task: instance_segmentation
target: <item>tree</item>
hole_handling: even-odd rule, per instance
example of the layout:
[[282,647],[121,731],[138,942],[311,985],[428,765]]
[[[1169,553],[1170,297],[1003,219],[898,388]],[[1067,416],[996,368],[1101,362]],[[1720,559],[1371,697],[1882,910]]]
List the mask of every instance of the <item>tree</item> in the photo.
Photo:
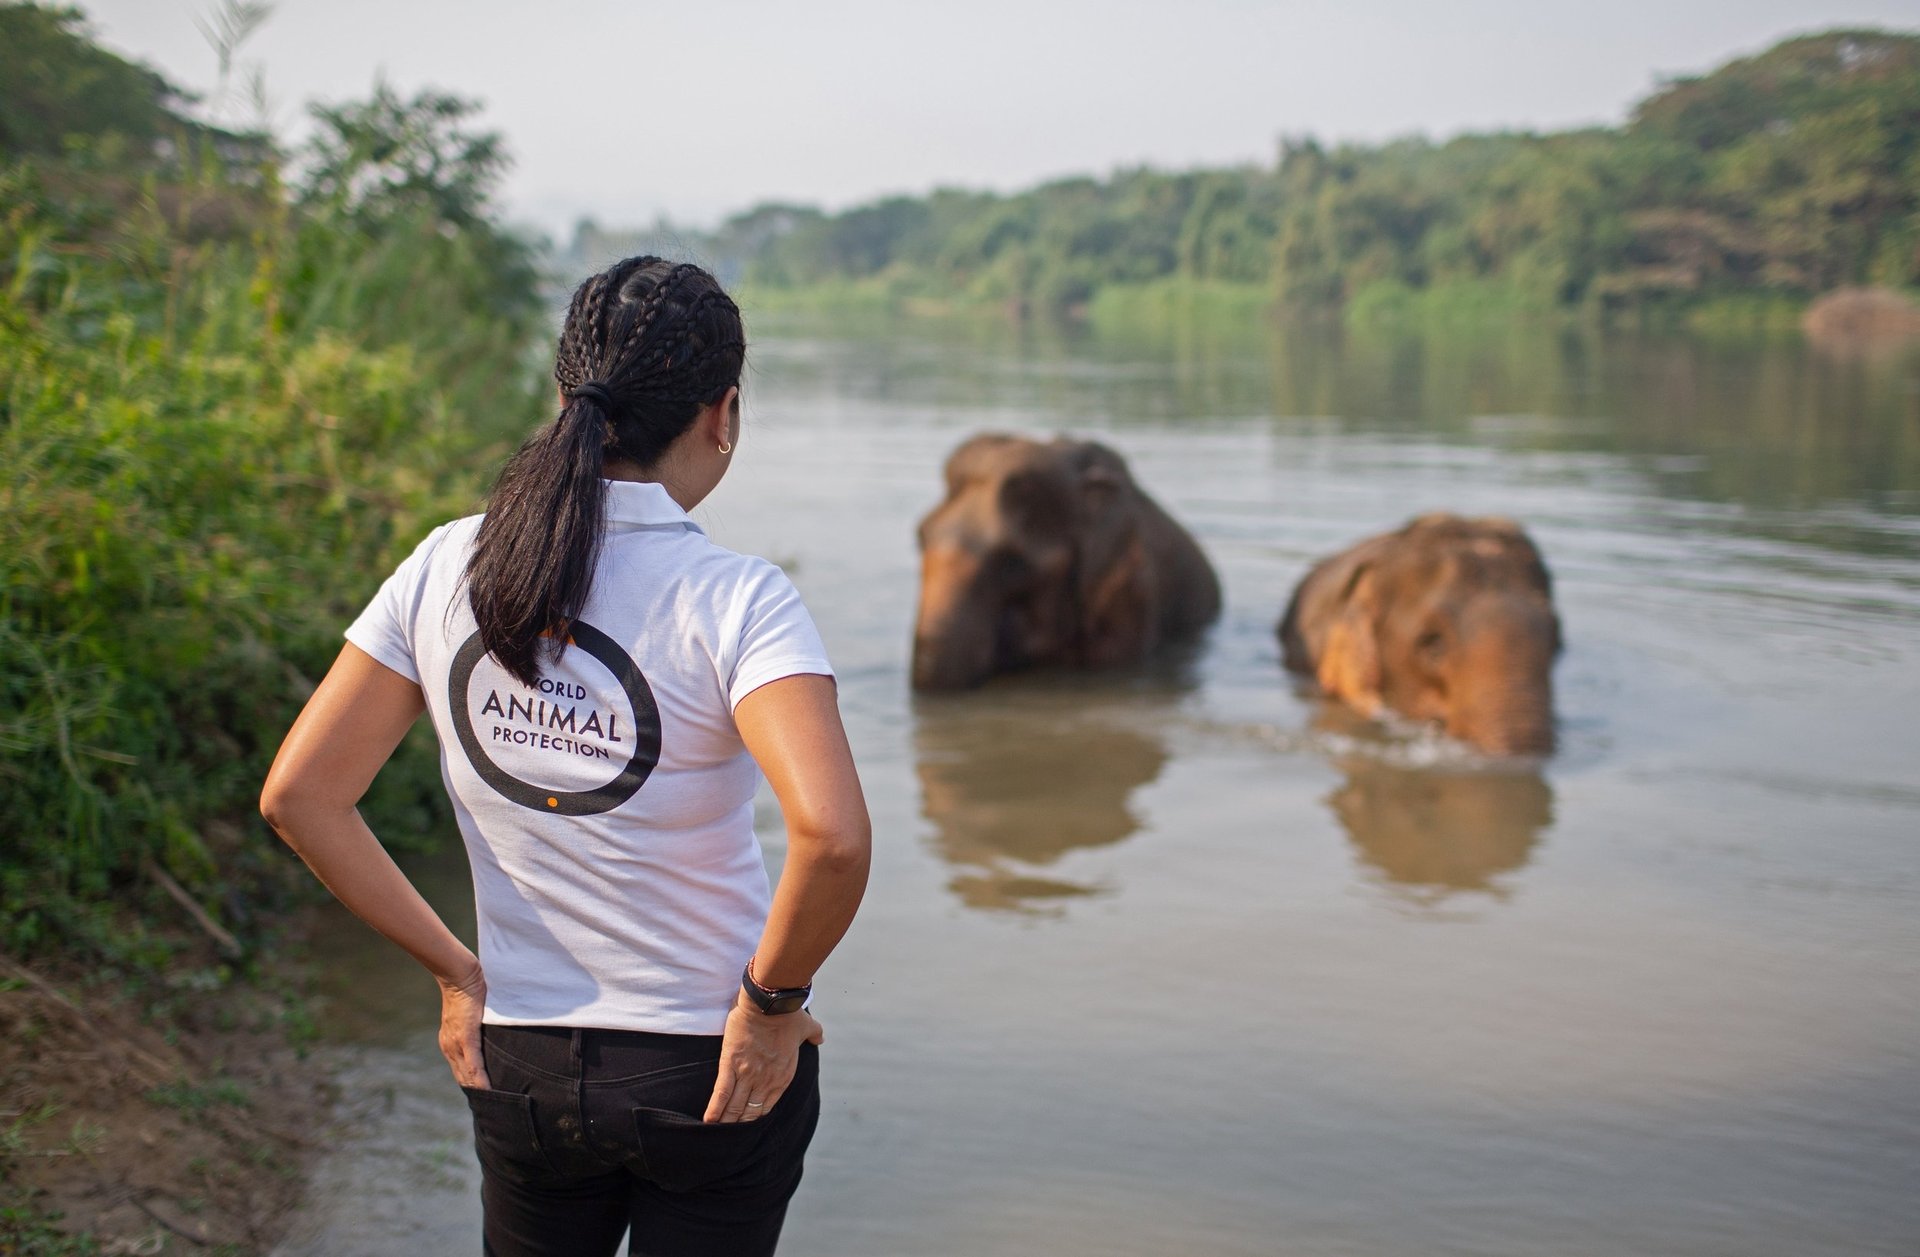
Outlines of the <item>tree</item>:
[[383,80],[368,100],[331,106],[315,105],[311,111],[318,127],[305,155],[303,203],[371,223],[420,212],[445,225],[463,230],[486,222],[489,200],[510,162],[498,132],[470,130],[465,124],[479,110],[479,103],[429,89],[404,100]]
[[127,61],[91,42],[91,33],[78,9],[8,2],[0,8],[0,134],[0,157],[61,154],[71,141],[117,135],[151,154],[156,142],[188,125],[177,113],[187,97],[154,70]]

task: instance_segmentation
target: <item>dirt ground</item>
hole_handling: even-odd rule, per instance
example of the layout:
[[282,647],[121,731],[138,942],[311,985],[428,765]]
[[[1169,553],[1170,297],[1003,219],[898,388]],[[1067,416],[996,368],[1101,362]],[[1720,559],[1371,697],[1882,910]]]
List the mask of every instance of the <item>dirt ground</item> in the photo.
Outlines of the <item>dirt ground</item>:
[[332,1097],[328,1081],[299,1047],[302,1007],[292,974],[247,982],[223,982],[214,966],[189,969],[136,991],[125,984],[89,988],[84,975],[31,968],[0,955],[0,1254],[266,1253],[278,1239],[303,1189],[306,1163],[321,1141]]

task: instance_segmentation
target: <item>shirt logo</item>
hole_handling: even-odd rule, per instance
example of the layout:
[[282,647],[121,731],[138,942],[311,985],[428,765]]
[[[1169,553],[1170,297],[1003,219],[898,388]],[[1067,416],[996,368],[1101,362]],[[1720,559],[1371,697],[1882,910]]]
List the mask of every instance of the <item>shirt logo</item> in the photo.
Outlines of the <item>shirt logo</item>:
[[[538,687],[530,689],[495,664],[487,666],[494,679],[475,684],[475,673],[488,654],[477,630],[461,645],[452,662],[448,685],[449,711],[460,745],[480,779],[504,797],[524,807],[554,815],[577,816],[604,813],[623,804],[639,790],[659,761],[661,738],[659,712],[650,687],[634,662],[613,639],[581,620],[572,623],[567,647],[577,647],[611,676],[612,689],[598,675],[586,676],[562,657],[560,675],[541,677]],[[623,761],[625,765],[601,784],[591,784],[600,770]]]

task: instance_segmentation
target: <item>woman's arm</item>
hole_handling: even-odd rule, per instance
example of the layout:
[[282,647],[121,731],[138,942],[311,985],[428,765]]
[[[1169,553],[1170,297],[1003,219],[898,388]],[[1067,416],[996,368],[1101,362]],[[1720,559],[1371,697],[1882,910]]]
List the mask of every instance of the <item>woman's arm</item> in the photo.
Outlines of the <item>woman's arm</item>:
[[[871,823],[839,713],[834,679],[819,675],[795,675],[758,687],[735,705],[735,722],[747,747],[764,772],[784,814],[788,835],[787,857],[754,962],[755,978],[766,987],[805,986],[848,929],[864,892],[870,863]],[[821,1042],[820,1028],[808,1012],[766,1015],[740,994],[728,1017],[718,1082],[705,1116],[708,1121],[751,1120],[770,1110],[792,1079],[801,1041]]]
[[440,1045],[461,1085],[487,1087],[478,1032],[486,988],[477,958],[446,926],[390,858],[357,811],[357,803],[425,705],[419,686],[348,643],[306,705],[281,746],[262,790],[261,810],[266,819],[338,899],[363,920],[416,958],[439,982],[443,1003]]

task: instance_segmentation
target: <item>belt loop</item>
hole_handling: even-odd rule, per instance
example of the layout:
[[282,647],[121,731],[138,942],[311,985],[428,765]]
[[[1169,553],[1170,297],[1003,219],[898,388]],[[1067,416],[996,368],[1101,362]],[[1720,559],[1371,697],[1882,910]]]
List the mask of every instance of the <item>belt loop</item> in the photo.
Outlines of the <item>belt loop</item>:
[[583,1046],[584,1028],[576,1027],[571,1030],[570,1043],[570,1050],[571,1062],[576,1077],[582,1076]]

